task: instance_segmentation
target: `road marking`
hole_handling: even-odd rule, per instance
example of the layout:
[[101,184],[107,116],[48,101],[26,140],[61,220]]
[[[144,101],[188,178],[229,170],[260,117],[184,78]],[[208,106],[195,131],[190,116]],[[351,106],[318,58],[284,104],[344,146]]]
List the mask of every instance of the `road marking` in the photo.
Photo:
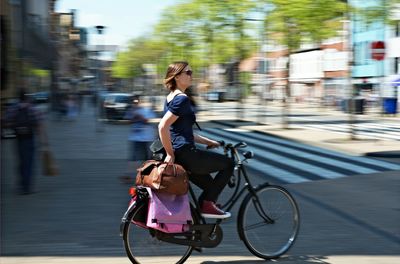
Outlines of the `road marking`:
[[237,143],[235,142],[244,141],[249,144],[249,150],[254,151],[256,157],[249,162],[249,166],[253,169],[259,172],[289,183],[296,183],[308,181],[318,178],[333,179],[355,174],[367,174],[387,170],[395,170],[400,169],[399,165],[378,160],[362,157],[356,157],[296,142],[254,132],[244,131],[240,129],[228,129],[206,128],[200,133],[212,138],[218,137],[228,142]]

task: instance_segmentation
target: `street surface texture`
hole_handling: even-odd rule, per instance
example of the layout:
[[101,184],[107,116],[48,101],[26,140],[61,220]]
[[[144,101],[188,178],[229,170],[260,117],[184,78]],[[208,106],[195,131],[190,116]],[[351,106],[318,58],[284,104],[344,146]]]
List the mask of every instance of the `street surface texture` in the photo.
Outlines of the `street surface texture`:
[[[130,127],[122,123],[106,123],[101,125],[102,132],[96,131],[99,126],[95,120],[93,110],[88,103],[75,121],[57,120],[49,116],[47,124],[50,141],[50,147],[54,154],[61,173],[55,177],[42,177],[39,159],[36,167],[35,194],[24,196],[16,194],[16,165],[13,139],[1,140],[1,264],[18,263],[130,263],[125,254],[119,231],[119,223],[129,201],[128,189],[130,185],[120,183],[118,178],[126,171],[128,150],[127,139]],[[301,132],[297,132],[297,140],[286,139],[275,133],[266,134],[246,128],[234,126],[228,122],[206,122],[204,116],[199,118],[204,135],[230,142],[246,141],[249,145],[247,149],[255,152],[255,157],[246,164],[255,184],[266,181],[284,186],[291,191],[299,204],[301,215],[301,228],[297,242],[287,255],[273,262],[295,264],[327,263],[338,264],[345,263],[366,264],[379,263],[392,264],[400,262],[400,192],[400,160],[395,158],[376,159],[353,154],[361,151],[346,152],[303,143],[311,141],[301,139]],[[205,250],[201,253],[194,252],[187,262],[207,264],[222,263],[227,264],[264,263],[264,261],[252,256],[238,237],[236,230],[237,204],[232,211],[233,216],[222,225],[224,239],[218,247]],[[168,263],[168,258],[149,258],[148,263]],[[392,147],[397,140],[390,140]],[[264,239],[268,244],[268,234]]]

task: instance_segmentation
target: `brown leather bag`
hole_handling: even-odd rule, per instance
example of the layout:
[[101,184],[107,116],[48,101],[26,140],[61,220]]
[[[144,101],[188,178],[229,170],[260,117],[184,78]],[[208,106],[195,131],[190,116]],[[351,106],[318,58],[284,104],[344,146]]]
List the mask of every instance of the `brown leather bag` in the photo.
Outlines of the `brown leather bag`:
[[143,186],[158,190],[164,192],[177,195],[182,195],[187,193],[188,189],[188,178],[186,170],[182,166],[178,164],[172,164],[166,163],[159,161],[153,160],[149,160],[144,162],[141,167],[137,169],[136,184],[138,186]]

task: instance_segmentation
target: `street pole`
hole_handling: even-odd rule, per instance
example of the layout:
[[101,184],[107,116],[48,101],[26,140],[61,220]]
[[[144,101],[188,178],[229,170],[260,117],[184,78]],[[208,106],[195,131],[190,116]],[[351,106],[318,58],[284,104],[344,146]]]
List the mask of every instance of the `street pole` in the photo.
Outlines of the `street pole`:
[[[258,64],[256,70],[257,70],[257,74],[259,78],[259,82],[258,84],[262,87],[259,93],[259,97],[258,99],[259,103],[259,107],[257,111],[257,119],[259,124],[261,124],[265,121],[262,117],[264,113],[264,107],[263,109],[264,104],[263,100],[262,95],[264,91],[266,78],[260,77],[267,74],[267,70],[263,46],[265,42],[265,32],[264,28],[262,25],[260,28],[260,33],[261,37],[258,41],[257,54],[258,52],[257,59]],[[263,19],[256,19],[248,18],[250,19],[245,19],[243,20],[250,21],[263,22],[264,26],[265,20]]]
[[[103,117],[102,114],[100,102],[101,98],[100,98],[98,93],[99,89],[99,87],[102,83],[100,79],[101,77],[101,68],[100,70],[101,65],[100,60],[100,45],[97,46],[99,46],[96,50],[97,54],[97,62],[97,72],[96,70],[97,75],[96,96],[95,112],[95,116],[96,120],[95,119],[96,128],[96,132],[102,132],[104,131],[104,127],[102,125],[102,120],[98,120]],[[96,25],[98,26],[95,26],[98,35],[101,36],[104,32],[105,26],[100,25]]]
[[351,24],[350,7],[349,0],[345,1],[346,7],[345,24],[347,24],[345,29],[346,35],[346,49],[348,56],[348,63],[347,84],[347,88],[349,95],[349,101],[347,107],[348,113],[348,117],[350,140],[356,140],[355,128],[355,124],[356,120],[353,111],[355,111],[354,92],[352,82],[353,55],[353,48],[351,35],[352,29]]

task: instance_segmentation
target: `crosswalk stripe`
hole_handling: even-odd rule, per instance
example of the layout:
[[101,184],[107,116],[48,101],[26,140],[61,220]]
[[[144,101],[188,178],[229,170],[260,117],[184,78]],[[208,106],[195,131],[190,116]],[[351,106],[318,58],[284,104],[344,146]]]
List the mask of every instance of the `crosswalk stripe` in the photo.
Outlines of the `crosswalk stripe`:
[[368,136],[373,137],[379,139],[385,139],[400,140],[400,136],[395,135],[391,135],[391,133],[382,133],[382,131],[374,131],[370,130],[372,131],[357,131],[357,133],[359,133],[363,136]]
[[274,166],[271,166],[263,162],[261,162],[255,159],[252,159],[249,163],[252,169],[257,171],[262,174],[264,174],[268,173],[268,175],[282,181],[289,183],[298,183],[310,181],[309,179],[300,176]]
[[[400,129],[392,129],[381,126],[383,125],[367,123],[369,124],[366,124],[359,123],[354,125],[355,130],[361,133],[367,133],[371,132],[376,131],[380,133],[384,132],[384,134],[380,134],[381,136],[385,136],[387,134],[397,135],[399,137],[394,137],[400,139]],[[319,124],[321,125],[316,125],[319,126],[328,127],[343,128],[344,131],[348,130],[349,125],[335,124]]]
[[[384,126],[380,124],[366,123],[358,123],[354,125],[354,129],[358,134],[362,135],[369,136],[380,139],[389,139],[400,140],[400,128],[391,128],[388,126]],[[341,133],[348,133],[349,129],[349,124],[337,124],[321,123],[316,124],[304,124],[300,125],[298,124],[295,126],[302,127],[307,127],[317,129],[323,131],[327,131],[325,130]]]
[[[308,151],[315,153],[319,155],[324,155],[347,162],[352,162],[353,164],[357,164],[361,166],[368,166],[373,169],[380,171],[389,170],[400,170],[400,165],[393,163],[375,159],[359,156],[354,156],[348,155],[335,151],[314,146],[304,144],[300,144],[290,140],[288,140],[273,136],[269,136],[266,140],[273,142],[277,142],[284,145],[291,146],[295,148],[300,148],[301,150]],[[261,132],[251,133],[251,137],[261,140],[265,140],[266,136],[264,133]]]
[[[281,181],[289,183],[298,183],[310,181],[310,180],[305,177],[300,176],[289,171],[279,168],[275,166],[272,166],[264,162],[261,162],[254,158],[250,161],[249,166],[254,170],[262,174],[267,174],[271,177],[275,178]],[[205,132],[201,134],[207,134],[212,137],[212,134]]]
[[[250,147],[255,151],[255,153],[261,156],[265,156],[285,165],[289,164],[296,167],[300,168],[311,173],[316,174],[324,178],[336,178],[340,177],[345,176],[345,174],[315,166],[310,165],[304,162],[300,162],[282,155],[277,155],[254,146]],[[278,149],[285,152],[295,155],[302,156],[307,159],[317,159],[322,162],[329,164],[335,163],[335,165],[339,167],[343,167],[354,172],[351,174],[360,174],[373,173],[378,171],[348,163],[342,162],[336,160],[305,152],[272,143],[268,143],[267,149]],[[247,137],[243,140],[243,137],[232,134],[228,136],[238,141],[244,140],[247,144],[260,145],[259,141],[253,139],[249,137]],[[221,130],[213,131],[211,131],[218,135],[223,136]]]
[[357,123],[357,126],[369,128],[375,128],[380,130],[395,131],[399,131],[400,127],[400,126],[397,127],[386,124],[378,123]]
[[[267,149],[273,149],[277,150],[281,152],[286,152],[285,156],[286,155],[296,155],[301,158],[306,160],[303,162],[317,161],[316,163],[322,166],[327,167],[331,167],[335,171],[346,170],[348,173],[342,173],[343,175],[356,174],[360,174],[373,173],[378,171],[378,170],[367,168],[363,166],[359,166],[354,164],[350,162],[341,161],[334,158],[325,157],[319,153],[314,154],[310,152],[307,152],[303,150],[299,150],[295,148],[289,147],[284,145],[271,142],[268,142]],[[259,144],[259,142],[253,140],[252,143],[255,144]]]
[[358,156],[345,155],[345,154],[335,151],[321,148],[314,146],[304,144],[300,144],[290,140],[282,139],[278,137],[272,136],[268,136],[261,132],[253,132],[255,133],[248,134],[238,133],[243,136],[242,139],[246,139],[250,137],[257,140],[266,141],[276,143],[290,148],[294,148],[309,154],[313,153],[321,157],[327,157],[333,159],[335,162],[340,161],[346,162],[348,164],[357,165],[361,167],[365,167],[376,171],[395,170],[400,170],[400,165],[385,161]]

